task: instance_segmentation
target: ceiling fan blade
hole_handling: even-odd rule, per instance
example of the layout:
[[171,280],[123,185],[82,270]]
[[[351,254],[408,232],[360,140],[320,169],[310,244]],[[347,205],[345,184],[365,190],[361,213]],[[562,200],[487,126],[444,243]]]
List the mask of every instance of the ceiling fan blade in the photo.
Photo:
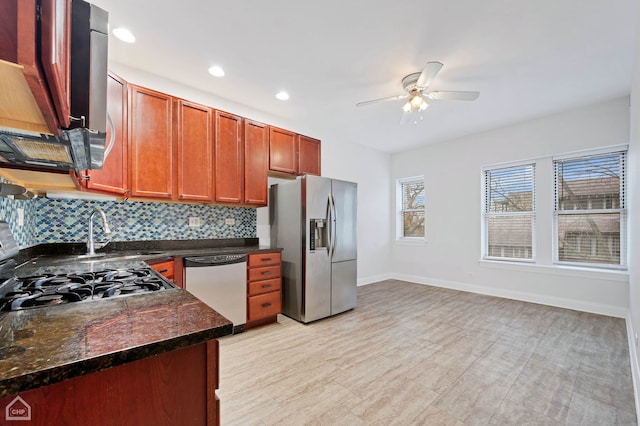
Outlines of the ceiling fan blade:
[[403,115],[401,117],[400,121],[400,125],[404,125],[410,122],[412,114],[412,112],[410,111],[403,111]]
[[376,99],[357,103],[356,106],[358,107],[375,103],[386,101],[398,100],[407,98],[410,95],[406,94],[401,94],[403,95],[398,95],[389,97]]
[[434,100],[462,100],[471,101],[477,99],[479,96],[479,92],[475,91],[436,91],[425,94],[429,99]]
[[416,83],[416,86],[423,88],[423,89],[429,87],[432,81],[438,73],[443,66],[440,62],[433,61],[427,63],[421,73]]

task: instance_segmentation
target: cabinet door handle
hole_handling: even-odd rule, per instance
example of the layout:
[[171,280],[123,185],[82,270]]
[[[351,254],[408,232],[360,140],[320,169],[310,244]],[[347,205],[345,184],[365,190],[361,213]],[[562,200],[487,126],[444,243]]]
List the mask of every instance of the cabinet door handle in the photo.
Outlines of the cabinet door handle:
[[168,272],[168,269],[164,269],[162,270],[157,271],[161,274]]
[[273,285],[269,284],[264,284],[266,285],[262,285],[262,288],[265,289],[269,288]]
[[273,304],[269,303],[265,303],[261,305],[263,306],[261,307],[265,308],[269,307]]
[[269,275],[273,272],[269,271],[264,271],[263,270],[262,275]]
[[264,262],[270,261],[273,259],[269,258],[262,258],[261,260]]

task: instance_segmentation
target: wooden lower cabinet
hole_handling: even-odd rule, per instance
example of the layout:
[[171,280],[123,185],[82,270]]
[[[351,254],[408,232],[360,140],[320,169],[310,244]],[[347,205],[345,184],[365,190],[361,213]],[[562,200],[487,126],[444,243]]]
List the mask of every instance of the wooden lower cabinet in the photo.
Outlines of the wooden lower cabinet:
[[14,424],[43,425],[135,425],[139,426],[178,425],[201,425],[214,426],[220,424],[219,409],[219,400],[217,396],[219,355],[218,340],[213,340],[107,369],[0,399],[0,408],[4,410],[19,396],[30,408],[31,422],[18,421]]
[[149,266],[181,288],[184,288],[184,278],[183,257],[177,257],[169,260],[157,261],[151,261],[147,262]]
[[281,252],[262,252],[248,255],[247,284],[247,321],[245,329],[277,321],[277,316],[281,311],[282,303],[281,280]]

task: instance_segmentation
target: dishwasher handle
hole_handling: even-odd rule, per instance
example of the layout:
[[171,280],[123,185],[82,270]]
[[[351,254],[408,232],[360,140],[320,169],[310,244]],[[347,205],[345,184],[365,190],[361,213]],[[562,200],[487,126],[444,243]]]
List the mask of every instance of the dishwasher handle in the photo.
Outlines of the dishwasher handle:
[[185,257],[185,267],[208,267],[226,265],[231,264],[242,263],[247,261],[247,254],[223,254],[221,255],[211,255],[195,256]]

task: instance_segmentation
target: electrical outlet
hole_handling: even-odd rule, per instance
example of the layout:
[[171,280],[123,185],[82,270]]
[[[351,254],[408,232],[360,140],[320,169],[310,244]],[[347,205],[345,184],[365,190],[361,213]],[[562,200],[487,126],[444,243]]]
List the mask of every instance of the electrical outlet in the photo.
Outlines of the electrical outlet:
[[235,219],[233,218],[226,218],[225,221],[225,225],[235,225]]
[[197,227],[201,226],[201,222],[199,217],[195,216],[191,216],[190,218],[189,216],[189,226],[192,227]]
[[17,214],[18,216],[17,221],[17,225],[20,227],[24,226],[24,209],[20,207],[19,207],[15,210],[17,210]]

